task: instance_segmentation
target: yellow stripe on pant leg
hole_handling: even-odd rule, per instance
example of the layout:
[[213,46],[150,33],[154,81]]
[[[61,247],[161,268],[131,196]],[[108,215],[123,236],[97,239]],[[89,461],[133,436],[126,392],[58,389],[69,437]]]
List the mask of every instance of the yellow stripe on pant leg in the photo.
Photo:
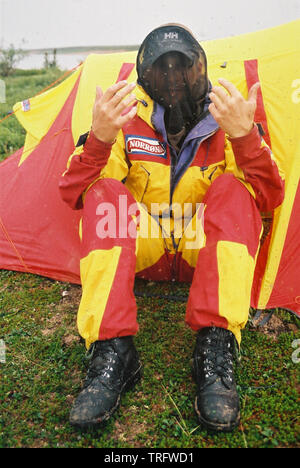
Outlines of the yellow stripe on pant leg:
[[114,279],[121,253],[121,246],[115,246],[111,249],[107,250],[95,250],[91,252],[84,258],[80,262],[80,267],[82,287],[82,295],[77,318],[77,324],[80,335],[85,339],[87,349],[93,342],[98,340],[100,326]]
[[204,247],[206,242],[206,236],[204,230],[204,219],[205,205],[201,203],[195,214],[185,229],[179,244],[178,252],[182,252],[182,257],[192,268],[196,268],[197,263],[200,249]]
[[228,329],[233,332],[239,344],[241,341],[241,330],[247,323],[250,305],[251,291],[255,266],[255,260],[249,253],[247,247],[243,244],[235,243],[228,241],[219,241],[217,245],[217,256],[219,279],[219,315],[226,318],[228,322]]
[[137,203],[140,211],[140,218],[139,225],[137,229],[136,258],[137,256],[136,265],[136,273],[137,273],[155,265],[165,253],[165,244],[162,236],[161,229],[158,223],[148,212],[143,204]]

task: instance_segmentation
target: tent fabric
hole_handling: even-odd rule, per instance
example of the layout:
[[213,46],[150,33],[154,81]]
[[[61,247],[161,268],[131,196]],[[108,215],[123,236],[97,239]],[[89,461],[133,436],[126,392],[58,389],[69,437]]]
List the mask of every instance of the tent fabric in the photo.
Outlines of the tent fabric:
[[[59,280],[80,284],[78,224],[82,213],[73,211],[59,198],[58,181],[80,136],[90,129],[96,85],[100,85],[104,91],[113,83],[121,79],[136,80],[135,64],[137,52],[91,55],[69,77],[56,87],[36,97],[14,106],[15,115],[26,130],[25,146],[0,164],[0,268],[35,273]],[[209,78],[214,85],[221,77],[233,82],[245,98],[252,84],[258,80],[262,83],[258,96],[255,120],[260,123],[265,133],[264,137],[284,175],[286,191],[283,204],[272,213],[262,214],[269,221],[269,230],[258,256],[252,293],[252,306],[261,309],[281,307],[286,308],[300,315],[300,258],[299,254],[300,206],[300,144],[299,140],[300,116],[300,19],[290,23],[253,33],[201,43],[208,56]]]
[[70,130],[74,100],[78,86],[74,86],[67,99],[46,135],[40,140],[40,144],[31,153],[21,165],[20,164],[24,151],[19,151],[3,162],[0,167],[1,196],[0,201],[1,230],[0,235],[0,264],[1,268],[34,273],[65,281],[71,281],[79,282],[78,277],[79,272],[78,263],[79,253],[78,230],[79,214],[73,212],[71,216],[69,210],[61,200],[58,191],[58,183],[60,175],[65,169],[65,155],[74,149],[73,139]]

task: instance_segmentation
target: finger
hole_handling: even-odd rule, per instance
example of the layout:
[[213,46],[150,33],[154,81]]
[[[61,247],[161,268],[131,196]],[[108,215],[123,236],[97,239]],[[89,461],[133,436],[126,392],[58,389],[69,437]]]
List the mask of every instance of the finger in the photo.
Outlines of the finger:
[[111,99],[111,103],[115,106],[117,107],[128,94],[132,92],[136,85],[135,83],[130,83],[132,84],[129,84],[117,92],[115,94]]
[[225,102],[226,101],[227,101],[230,96],[228,94],[224,89],[218,86],[214,86],[211,91],[213,94],[217,95],[219,99]]
[[213,88],[212,92],[209,95],[209,96],[211,100],[219,110],[224,109],[224,106],[227,100],[228,100],[228,96],[225,92],[224,90],[220,89],[216,90],[216,88]]
[[260,82],[257,82],[250,88],[248,96],[248,101],[251,101],[256,103],[257,98],[257,94],[260,87]]
[[216,121],[218,122],[219,118],[220,120],[220,115],[217,108],[216,107],[214,103],[211,103],[208,108],[209,111]]
[[137,102],[137,99],[135,95],[134,94],[130,94],[130,95],[126,97],[116,106],[115,111],[117,113],[122,113],[124,110],[125,109],[133,105]]
[[125,81],[120,81],[109,87],[103,95],[102,99],[103,103],[105,103],[109,101],[114,97],[117,92],[126,86],[127,86],[127,82]]
[[103,94],[103,92],[100,86],[96,86],[96,98],[95,100],[97,101],[102,98]]
[[229,94],[233,97],[242,97],[241,93],[238,90],[232,83],[222,78],[217,81],[229,92]]
[[125,115],[121,116],[118,120],[119,129],[120,128],[121,128],[128,122],[134,118],[137,112],[137,107],[135,106]]

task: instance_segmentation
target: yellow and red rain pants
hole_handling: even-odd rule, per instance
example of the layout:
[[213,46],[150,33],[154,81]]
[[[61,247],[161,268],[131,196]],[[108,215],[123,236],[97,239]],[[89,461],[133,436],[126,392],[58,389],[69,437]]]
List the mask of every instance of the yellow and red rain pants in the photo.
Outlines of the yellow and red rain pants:
[[[78,314],[78,328],[81,335],[86,341],[87,348],[95,341],[136,334],[138,330],[137,309],[133,290],[135,275],[148,279],[159,280],[172,280],[192,282],[185,317],[186,322],[194,331],[213,325],[231,330],[240,344],[241,338],[241,330],[247,322],[250,304],[252,282],[262,229],[261,217],[254,199],[240,181],[230,174],[223,174],[216,179],[208,190],[203,201],[204,205],[203,223],[204,233],[202,246],[190,249],[187,243],[190,239],[184,231],[176,246],[162,235],[158,237],[141,236],[134,215],[119,208],[126,198],[127,207],[136,203],[131,194],[121,182],[113,179],[100,179],[89,188],[85,197],[82,222],[82,255],[80,264],[82,287],[82,296]],[[105,236],[99,234],[106,206],[114,207],[115,224],[112,228],[113,235]]]

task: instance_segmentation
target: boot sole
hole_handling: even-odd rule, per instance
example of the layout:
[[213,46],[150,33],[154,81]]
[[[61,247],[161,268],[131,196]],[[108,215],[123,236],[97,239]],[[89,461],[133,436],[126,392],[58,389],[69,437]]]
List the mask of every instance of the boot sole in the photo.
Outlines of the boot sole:
[[124,383],[115,405],[110,411],[99,417],[89,421],[83,422],[74,422],[70,420],[70,424],[74,427],[82,430],[93,429],[97,428],[100,425],[107,422],[113,414],[118,408],[120,404],[121,398],[122,395],[131,389],[141,380],[142,376],[141,370],[143,365],[141,365],[132,376],[130,376],[128,380]]
[[238,415],[237,420],[230,423],[223,424],[221,423],[213,423],[203,418],[198,408],[197,400],[198,401],[197,397],[196,396],[194,404],[194,409],[200,423],[207,429],[214,432],[231,432],[239,425],[240,419],[240,413],[238,413]]

